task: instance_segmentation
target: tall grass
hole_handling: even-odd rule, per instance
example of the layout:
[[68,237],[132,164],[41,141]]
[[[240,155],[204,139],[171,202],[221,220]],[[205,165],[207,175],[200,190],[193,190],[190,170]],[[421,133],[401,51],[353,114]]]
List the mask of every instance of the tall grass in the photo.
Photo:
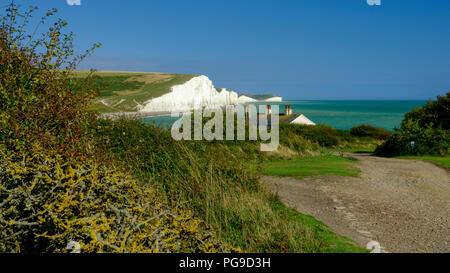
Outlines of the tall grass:
[[174,141],[167,130],[137,121],[119,120],[115,121],[100,121],[97,130],[97,139],[102,141],[98,144],[103,150],[110,151],[116,162],[121,162],[122,167],[132,171],[137,176],[157,189],[162,198],[168,202],[176,202],[193,208],[198,217],[202,218],[222,241],[250,252],[318,252],[335,251],[338,247],[342,251],[354,251],[359,249],[331,232],[322,224],[314,220],[304,220],[306,216],[291,211],[279,203],[279,201],[260,184],[258,175],[264,156],[258,151],[259,143],[247,141],[220,142],[194,141]]

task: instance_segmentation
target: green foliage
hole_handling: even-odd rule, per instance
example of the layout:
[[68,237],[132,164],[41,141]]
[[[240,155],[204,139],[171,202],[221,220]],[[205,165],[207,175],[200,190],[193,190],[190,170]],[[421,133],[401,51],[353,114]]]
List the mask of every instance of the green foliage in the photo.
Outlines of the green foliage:
[[450,131],[449,127],[450,105],[450,92],[445,96],[438,96],[437,100],[428,102],[425,106],[413,110],[405,115],[405,119],[402,121],[401,126],[393,135],[389,137],[387,141],[378,147],[376,151],[378,154],[391,156],[410,155],[448,155],[450,151]]
[[436,129],[430,124],[425,127],[420,126],[418,121],[410,120],[402,124],[402,129],[396,132],[384,143],[377,148],[375,153],[389,156],[410,155],[448,155],[450,150],[450,130]]
[[258,150],[251,145],[247,145],[237,148],[232,146],[228,147],[222,143],[203,141],[174,141],[169,132],[161,128],[146,124],[140,121],[125,120],[109,121],[99,121],[96,134],[99,141],[97,146],[106,151],[110,151],[116,161],[121,163],[125,167],[134,171],[135,175],[144,181],[149,181],[153,186],[158,188],[160,193],[168,200],[178,200],[189,201],[190,205],[204,216],[205,211],[206,187],[219,178],[223,187],[230,188],[238,187],[242,190],[248,190],[259,186],[256,177],[247,171],[246,164],[250,161],[258,161]]
[[450,91],[444,96],[438,96],[436,100],[429,101],[426,105],[422,107],[416,108],[406,114],[401,126],[402,129],[406,129],[409,125],[408,123],[412,122],[417,121],[420,127],[426,127],[430,126],[433,128],[439,128],[445,130],[450,130]]
[[320,145],[316,141],[311,139],[307,136],[303,135],[299,129],[303,127],[301,127],[294,125],[280,124],[280,144],[289,149],[300,154],[306,154],[311,151],[316,151],[321,149]]
[[[9,4],[6,10],[6,14],[1,18],[0,35],[0,139],[10,150],[18,150],[26,148],[31,142],[40,141],[44,146],[71,152],[74,156],[78,151],[77,139],[83,138],[83,129],[92,116],[83,111],[86,103],[95,91],[90,85],[93,78],[89,75],[76,83],[70,77],[71,72],[78,62],[91,53],[99,44],[95,45],[84,54],[72,57],[72,33],[66,34],[62,32],[67,23],[61,20],[56,20],[40,38],[36,38],[32,35],[28,35],[24,30],[28,28],[29,19],[36,9],[32,7],[27,13],[22,14],[14,4]],[[51,10],[41,19],[40,24],[44,24],[57,10]],[[18,22],[19,18],[23,18],[23,23]]]
[[389,131],[382,128],[379,128],[369,125],[362,124],[362,125],[357,126],[350,129],[350,133],[352,136],[359,137],[368,137],[383,140],[387,139],[391,134],[392,136],[392,132]]
[[320,151],[324,148],[342,151],[363,151],[361,150],[372,152],[381,141],[380,139],[382,134],[388,134],[384,129],[363,125],[358,126],[353,128],[353,135],[350,131],[346,130],[335,129],[330,126],[322,125],[321,124],[314,126],[290,124],[280,124],[280,143],[285,146],[298,151],[302,151],[301,154],[309,154],[304,151]]
[[[311,126],[305,125],[284,124],[280,124],[280,131],[284,133],[285,131],[290,130],[296,134],[300,135],[309,140],[316,142],[321,146],[328,147],[336,145],[339,143],[339,139],[335,132],[337,131],[330,126],[322,125]],[[281,133],[280,136],[281,138]]]

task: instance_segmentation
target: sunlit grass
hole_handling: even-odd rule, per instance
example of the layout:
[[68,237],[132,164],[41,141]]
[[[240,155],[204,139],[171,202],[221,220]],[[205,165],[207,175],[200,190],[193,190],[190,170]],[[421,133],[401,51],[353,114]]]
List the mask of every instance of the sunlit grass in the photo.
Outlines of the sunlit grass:
[[353,166],[354,159],[330,155],[319,155],[321,156],[302,157],[289,160],[265,161],[263,172],[266,175],[301,178],[309,176],[320,175],[329,175],[352,176],[359,176],[360,170]]

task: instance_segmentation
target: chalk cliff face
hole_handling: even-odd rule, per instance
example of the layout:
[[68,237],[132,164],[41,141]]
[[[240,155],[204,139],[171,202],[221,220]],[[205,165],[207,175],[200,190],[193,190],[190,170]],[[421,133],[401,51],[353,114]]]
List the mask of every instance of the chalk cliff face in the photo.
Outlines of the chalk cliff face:
[[186,111],[207,106],[221,106],[242,104],[255,101],[254,99],[244,96],[239,97],[236,92],[223,89],[219,91],[214,87],[210,79],[205,76],[198,76],[181,85],[173,86],[171,92],[143,103],[139,111],[144,112]]
[[254,99],[244,95],[240,96],[239,95],[238,102],[240,104],[244,104],[250,102],[256,102],[258,101]]
[[269,98],[263,101],[268,102],[282,102],[282,97],[277,96],[275,97]]

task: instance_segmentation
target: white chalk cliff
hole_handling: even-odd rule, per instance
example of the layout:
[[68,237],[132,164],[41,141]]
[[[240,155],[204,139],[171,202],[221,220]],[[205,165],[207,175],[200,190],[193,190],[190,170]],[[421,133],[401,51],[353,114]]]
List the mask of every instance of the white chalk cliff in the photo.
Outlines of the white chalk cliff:
[[[171,92],[147,101],[143,103],[139,110],[141,112],[154,112],[177,111],[187,111],[207,106],[222,106],[243,104],[249,102],[255,102],[256,100],[246,96],[239,96],[236,92],[223,89],[219,91],[214,87],[212,82],[207,76],[197,76],[183,84],[179,85],[173,86]],[[275,97],[265,101],[273,101],[272,99],[276,99],[275,101],[281,101],[281,97]]]
[[274,97],[273,97],[263,100],[266,102],[282,102],[282,97],[276,96]]

